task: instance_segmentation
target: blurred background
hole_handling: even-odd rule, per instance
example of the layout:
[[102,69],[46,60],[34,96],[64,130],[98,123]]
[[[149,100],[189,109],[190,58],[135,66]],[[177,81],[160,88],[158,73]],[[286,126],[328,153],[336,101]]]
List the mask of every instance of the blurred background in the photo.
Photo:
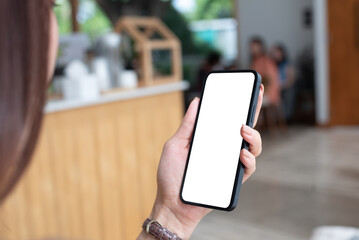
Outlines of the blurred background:
[[256,69],[262,76],[266,91],[262,110],[257,127],[263,138],[263,153],[257,160],[257,171],[242,188],[238,207],[231,213],[215,211],[205,217],[194,233],[192,239],[221,239],[352,240],[359,239],[359,81],[357,70],[359,63],[359,0],[353,0],[126,0],[58,0],[54,11],[58,20],[60,37],[56,69],[48,94],[45,120],[40,140],[31,166],[14,192],[6,201],[0,213],[0,239],[134,239],[141,230],[142,222],[149,216],[156,192],[156,170],[164,142],[175,132],[190,101],[199,94],[206,75],[213,70]]

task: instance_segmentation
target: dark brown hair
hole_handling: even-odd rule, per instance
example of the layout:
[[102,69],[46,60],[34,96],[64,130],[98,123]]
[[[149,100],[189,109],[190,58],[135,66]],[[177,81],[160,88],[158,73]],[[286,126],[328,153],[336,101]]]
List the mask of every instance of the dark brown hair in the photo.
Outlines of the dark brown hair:
[[40,130],[43,113],[48,74],[49,38],[49,28],[51,0],[31,0],[27,1],[5,0],[1,0],[0,3],[0,204],[9,193],[10,193],[28,165],[35,147]]

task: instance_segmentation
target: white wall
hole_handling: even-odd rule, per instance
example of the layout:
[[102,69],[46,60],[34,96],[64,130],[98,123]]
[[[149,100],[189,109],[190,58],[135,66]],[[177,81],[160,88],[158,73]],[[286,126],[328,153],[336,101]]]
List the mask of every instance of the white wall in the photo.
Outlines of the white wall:
[[308,46],[313,46],[313,29],[305,28],[303,22],[303,12],[305,8],[312,7],[312,0],[237,0],[237,11],[239,22],[240,60],[242,67],[249,67],[248,44],[252,36],[260,36],[264,39],[268,46],[270,46],[278,42],[284,43],[288,50],[290,57],[294,60],[301,50]]

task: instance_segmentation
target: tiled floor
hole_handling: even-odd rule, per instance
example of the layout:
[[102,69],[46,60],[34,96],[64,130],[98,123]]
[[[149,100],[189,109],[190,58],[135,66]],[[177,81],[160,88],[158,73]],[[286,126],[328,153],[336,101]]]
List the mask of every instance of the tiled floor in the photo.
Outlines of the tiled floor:
[[238,206],[234,211],[229,213],[214,211],[206,217],[200,224],[193,235],[192,239],[199,240],[223,239],[278,240],[309,240],[313,230],[317,227],[324,225],[335,225],[359,227],[359,128],[336,128],[328,129],[306,128],[293,129],[285,136],[275,139],[264,137],[263,152],[257,162],[257,171],[251,179],[243,185]]

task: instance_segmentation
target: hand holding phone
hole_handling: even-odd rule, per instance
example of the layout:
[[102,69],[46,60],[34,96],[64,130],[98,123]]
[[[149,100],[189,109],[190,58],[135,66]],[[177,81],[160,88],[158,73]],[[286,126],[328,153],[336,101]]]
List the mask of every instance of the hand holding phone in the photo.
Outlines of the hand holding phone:
[[231,72],[213,72],[209,74],[205,82],[197,117],[182,184],[180,196],[182,201],[187,204],[228,211],[233,210],[237,204],[244,171],[244,167],[240,160],[240,153],[243,148],[248,148],[247,144],[243,139],[241,135],[241,126],[245,124],[252,127],[255,119],[256,108],[261,84],[261,78],[259,74],[254,71],[235,71]]
[[[150,219],[154,219],[163,224],[163,226],[174,232],[180,237],[184,239],[189,239],[196,226],[204,216],[208,214],[211,210],[210,208],[204,208],[193,205],[186,204],[181,201],[179,196],[185,167],[192,138],[194,126],[199,105],[199,99],[194,99],[190,105],[184,117],[181,125],[174,135],[165,143],[162,154],[157,173],[157,190],[156,199],[152,211],[150,215]],[[255,170],[256,157],[261,153],[261,138],[259,133],[255,129],[249,128],[251,132],[251,136],[246,135],[242,127],[242,136],[250,145],[248,153],[249,158],[241,158],[245,167],[243,181],[250,177]],[[263,97],[264,88],[261,88],[256,111],[254,125],[259,114]],[[147,237],[143,231],[138,239],[142,239],[141,236]],[[244,148],[242,151],[245,152]]]

